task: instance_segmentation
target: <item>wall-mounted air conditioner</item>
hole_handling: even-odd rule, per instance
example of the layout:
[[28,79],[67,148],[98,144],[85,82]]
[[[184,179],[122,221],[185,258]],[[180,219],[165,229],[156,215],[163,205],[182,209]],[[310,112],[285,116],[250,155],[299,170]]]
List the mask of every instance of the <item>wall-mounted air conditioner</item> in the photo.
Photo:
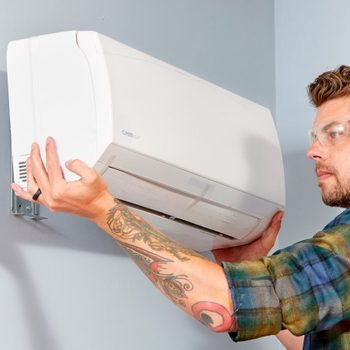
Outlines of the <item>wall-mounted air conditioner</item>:
[[[61,162],[78,157],[94,168],[108,181],[110,190],[136,212],[179,241],[200,251],[246,243],[257,238],[277,210],[284,208],[285,200],[282,158],[274,123],[268,109],[157,59],[97,33],[88,31],[73,31],[40,36],[11,42],[8,48],[8,71],[13,161],[15,181],[26,187],[25,171],[21,165],[28,155],[32,141],[36,141],[43,146],[49,134],[57,140]],[[72,176],[66,172],[67,179]]]

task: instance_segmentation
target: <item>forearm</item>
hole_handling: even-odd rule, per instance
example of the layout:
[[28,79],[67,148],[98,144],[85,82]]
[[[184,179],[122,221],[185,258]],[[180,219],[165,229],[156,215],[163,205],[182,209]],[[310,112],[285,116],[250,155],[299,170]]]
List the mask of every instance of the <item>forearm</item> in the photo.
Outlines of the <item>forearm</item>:
[[184,247],[169,238],[131,211],[120,202],[109,197],[103,204],[105,210],[99,211],[104,214],[94,219],[97,224],[115,239],[156,287],[170,300],[191,316],[205,325],[210,329],[217,332],[226,332],[234,329],[233,308],[228,284],[222,267],[206,259],[194,251]]

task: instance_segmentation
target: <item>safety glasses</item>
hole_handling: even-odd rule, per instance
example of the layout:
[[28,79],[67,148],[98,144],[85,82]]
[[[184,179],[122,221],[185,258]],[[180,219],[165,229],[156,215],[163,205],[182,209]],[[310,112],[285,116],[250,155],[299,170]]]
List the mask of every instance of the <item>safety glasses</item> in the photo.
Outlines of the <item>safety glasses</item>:
[[328,146],[332,146],[337,144],[341,142],[350,135],[350,119],[343,122],[339,122],[335,121],[328,124],[324,126],[316,128],[312,128],[308,133],[310,145],[314,144],[317,140],[323,145]]

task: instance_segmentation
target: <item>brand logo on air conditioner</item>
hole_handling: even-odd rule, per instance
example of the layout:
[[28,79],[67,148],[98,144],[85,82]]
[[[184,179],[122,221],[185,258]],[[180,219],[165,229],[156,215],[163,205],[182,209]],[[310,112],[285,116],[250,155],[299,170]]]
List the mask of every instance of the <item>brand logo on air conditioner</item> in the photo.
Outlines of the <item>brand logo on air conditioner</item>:
[[141,137],[138,135],[136,135],[133,133],[124,129],[122,130],[122,134],[131,138],[135,139],[139,139]]

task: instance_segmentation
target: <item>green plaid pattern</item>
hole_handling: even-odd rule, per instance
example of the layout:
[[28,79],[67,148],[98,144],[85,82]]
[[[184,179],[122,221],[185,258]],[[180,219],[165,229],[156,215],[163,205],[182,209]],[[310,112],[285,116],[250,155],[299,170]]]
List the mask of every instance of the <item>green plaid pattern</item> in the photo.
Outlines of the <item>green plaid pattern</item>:
[[304,350],[331,349],[350,349],[350,320],[350,295],[350,211],[348,208],[311,239],[305,240],[278,251],[270,257],[266,257],[256,262],[228,263],[222,263],[229,283],[231,292],[238,332],[229,334],[234,341],[241,341],[278,333],[281,330],[286,328],[296,335],[305,335]]

